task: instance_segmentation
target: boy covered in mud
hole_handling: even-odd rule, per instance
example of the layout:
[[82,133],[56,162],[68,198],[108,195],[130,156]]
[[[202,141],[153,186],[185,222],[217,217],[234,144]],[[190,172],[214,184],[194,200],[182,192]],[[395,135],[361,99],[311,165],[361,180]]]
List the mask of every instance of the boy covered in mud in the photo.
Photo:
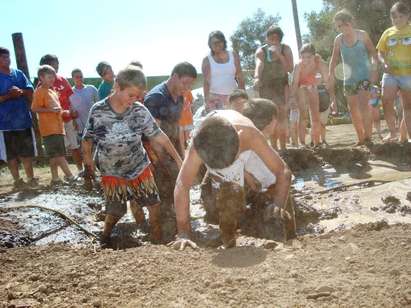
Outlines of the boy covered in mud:
[[[244,211],[245,206],[244,175],[245,166],[253,152],[258,156],[276,178],[276,184],[272,191],[272,203],[267,209],[267,216],[273,216],[276,212],[283,220],[287,215],[285,210],[291,182],[291,173],[285,163],[273,149],[268,144],[266,138],[250,119],[233,110],[219,110],[209,114],[194,134],[193,140],[184,161],[178,177],[174,192],[178,232],[176,240],[170,245],[183,250],[186,245],[196,248],[196,244],[190,240],[191,227],[189,211],[189,191],[195,180],[200,168],[204,163],[212,179],[216,195],[216,210],[223,241],[223,248],[229,248],[236,245],[236,236],[239,220]],[[271,119],[274,123],[274,113]]]
[[141,138],[145,136],[156,146],[165,150],[176,162],[180,168],[182,160],[166,135],[162,132],[145,106],[137,102],[137,98],[141,96],[145,89],[146,80],[142,71],[135,67],[130,66],[117,74],[113,89],[113,93],[103,100],[95,104],[91,109],[83,137],[83,147],[85,164],[89,169],[94,170],[94,163],[92,155],[92,144],[96,143],[96,163],[102,175],[102,184],[106,201],[106,214],[102,240],[103,244],[109,244],[111,232],[114,226],[126,212],[126,204],[129,199],[135,202],[130,202],[131,210],[137,221],[140,219],[141,207],[146,206],[149,212],[150,233],[152,241],[157,242],[161,241],[160,210],[160,200],[158,190],[151,171],[151,163],[143,146]]

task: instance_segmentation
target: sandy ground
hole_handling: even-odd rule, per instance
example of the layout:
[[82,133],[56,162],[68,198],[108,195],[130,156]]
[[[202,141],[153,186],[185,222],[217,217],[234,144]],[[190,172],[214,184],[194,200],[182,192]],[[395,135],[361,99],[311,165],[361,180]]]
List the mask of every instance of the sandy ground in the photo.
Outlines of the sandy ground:
[[[411,186],[411,170],[404,153],[394,148],[382,149],[384,153],[361,157],[365,152],[352,151],[348,147],[354,143],[355,135],[351,125],[328,127],[328,142],[333,148],[350,150],[334,152],[342,157],[334,157],[332,150],[321,156],[327,163],[319,169],[305,173],[303,169],[296,173],[293,190],[298,205],[315,213],[313,223],[304,226],[307,231],[310,226],[315,230],[289,243],[256,241],[241,237],[238,243],[245,246],[225,251],[208,248],[179,252],[162,245],[143,244],[143,246],[122,250],[102,249],[91,244],[72,246],[73,242],[65,244],[31,246],[8,249],[0,248],[0,307],[269,307],[411,307],[411,201],[407,196]],[[92,212],[87,205],[79,209],[74,198],[71,210],[69,204],[64,204],[66,195],[40,195],[29,196],[14,195],[0,198],[0,208],[6,204],[23,204],[27,200],[57,204],[62,203],[70,214],[84,224],[97,230],[102,225],[84,218]],[[27,210],[20,217],[26,224],[37,223],[37,230],[58,227],[56,219],[38,220],[38,212]],[[8,196],[11,189],[11,178],[6,169],[0,169],[0,195]],[[0,234],[2,228],[14,235],[21,231],[19,224],[8,216],[6,220],[0,217]],[[49,168],[39,166],[35,171],[43,186],[49,182]],[[317,158],[308,152],[303,152],[302,162],[309,164]],[[333,189],[348,184],[357,184],[343,189]],[[384,202],[388,196],[394,201]],[[53,196],[55,200],[44,200]],[[348,171],[341,167],[349,167]]]
[[385,224],[370,224],[357,227],[351,230],[315,237],[307,236],[288,246],[280,245],[273,249],[241,247],[225,251],[207,249],[180,252],[171,250],[164,246],[149,246],[124,250],[112,250],[94,251],[90,249],[75,249],[65,246],[16,248],[4,251],[0,255],[0,307],[7,307],[161,307],[411,307],[411,225],[399,225],[386,228]]

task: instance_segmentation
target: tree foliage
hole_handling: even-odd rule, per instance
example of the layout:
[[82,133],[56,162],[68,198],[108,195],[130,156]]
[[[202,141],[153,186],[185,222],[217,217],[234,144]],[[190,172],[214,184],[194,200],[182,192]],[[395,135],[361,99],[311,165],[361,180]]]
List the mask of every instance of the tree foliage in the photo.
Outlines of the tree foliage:
[[262,9],[258,9],[252,17],[247,18],[240,23],[237,29],[231,37],[232,46],[235,51],[239,53],[241,61],[242,67],[247,70],[252,70],[255,66],[254,55],[258,47],[265,43],[265,33],[269,26],[277,24],[281,19],[279,15],[275,16],[267,15]]

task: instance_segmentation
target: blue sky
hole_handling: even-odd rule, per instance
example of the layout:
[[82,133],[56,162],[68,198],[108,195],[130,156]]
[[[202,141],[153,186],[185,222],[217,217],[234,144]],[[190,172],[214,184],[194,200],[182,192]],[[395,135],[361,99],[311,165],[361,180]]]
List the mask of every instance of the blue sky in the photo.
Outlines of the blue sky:
[[[179,1],[155,0],[146,1],[130,0],[82,0],[61,1],[57,0],[2,0],[2,17],[0,31],[0,45],[10,49],[12,53],[12,64],[15,68],[14,54],[11,33],[22,32],[24,39],[31,77],[35,76],[40,57],[47,53],[57,54],[60,61],[60,73],[65,76],[69,76],[72,69],[77,67],[83,70],[85,77],[96,77],[95,66],[101,59],[110,62],[116,71],[124,67],[132,60],[140,60],[143,64],[146,75],[167,75],[176,63],[187,60],[199,69],[203,58],[208,52],[207,40],[209,32],[221,29],[228,39],[242,20],[253,15],[259,7],[269,14],[282,16],[280,25],[285,33],[284,42],[290,45],[296,56],[297,48],[292,13],[291,0],[276,1],[272,0],[183,0]],[[302,34],[308,32],[304,16],[305,12],[318,11],[322,8],[322,0],[298,0],[298,4]]]

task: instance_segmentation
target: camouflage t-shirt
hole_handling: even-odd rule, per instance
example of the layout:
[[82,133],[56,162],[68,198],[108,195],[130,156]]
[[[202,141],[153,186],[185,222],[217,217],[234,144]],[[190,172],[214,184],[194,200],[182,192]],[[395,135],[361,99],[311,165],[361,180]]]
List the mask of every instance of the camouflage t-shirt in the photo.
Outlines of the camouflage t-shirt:
[[130,179],[136,178],[150,163],[148,156],[143,146],[141,139],[143,135],[149,138],[156,136],[161,131],[153,118],[147,108],[140,103],[136,102],[126,111],[123,114],[115,113],[107,99],[97,103],[91,108],[89,116],[83,136],[83,139],[92,139],[96,146],[96,164],[103,176],[115,176]]

